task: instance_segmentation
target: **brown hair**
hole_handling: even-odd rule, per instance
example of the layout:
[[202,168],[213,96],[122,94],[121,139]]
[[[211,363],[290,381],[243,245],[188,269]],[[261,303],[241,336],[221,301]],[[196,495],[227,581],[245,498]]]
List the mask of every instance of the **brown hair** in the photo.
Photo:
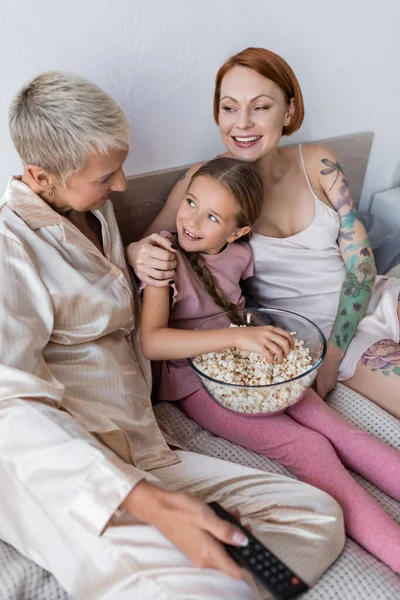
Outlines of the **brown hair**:
[[214,98],[214,118],[216,123],[219,124],[219,115],[220,93],[222,81],[225,76],[230,70],[236,66],[242,66],[253,70],[278,85],[283,92],[288,103],[293,97],[294,101],[295,111],[288,126],[284,128],[283,135],[291,135],[300,128],[304,118],[304,107],[303,98],[300,86],[294,72],[285,60],[277,54],[264,48],[254,48],[250,47],[229,58],[220,68],[216,76]]
[[[195,179],[200,176],[207,177],[221,184],[230,192],[237,204],[236,220],[238,228],[248,226],[252,227],[261,212],[264,194],[262,178],[254,165],[225,157],[218,157],[204,164],[195,172],[190,181],[189,188]],[[193,269],[202,282],[206,290],[217,304],[226,312],[237,310],[237,306],[230,302],[223,294],[200,253],[184,251]],[[251,232],[240,238],[241,241],[248,241],[251,237]]]

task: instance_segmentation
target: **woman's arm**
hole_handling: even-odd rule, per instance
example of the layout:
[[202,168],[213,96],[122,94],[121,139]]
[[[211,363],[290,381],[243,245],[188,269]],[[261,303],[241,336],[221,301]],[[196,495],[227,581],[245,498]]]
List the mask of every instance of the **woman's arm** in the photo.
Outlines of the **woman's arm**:
[[[328,351],[325,369],[321,369],[319,380],[326,379],[326,385],[322,392],[324,396],[336,383],[337,370],[341,360],[347,350],[361,320],[365,314],[369,303],[376,276],[376,269],[372,249],[365,229],[360,220],[358,212],[351,197],[349,187],[342,168],[334,154],[328,149],[317,146],[313,152],[314,170],[319,169],[318,182],[322,191],[340,217],[340,228],[338,242],[340,252],[343,258],[346,270],[346,274],[342,287],[336,316],[328,343]],[[330,368],[330,376],[326,371],[329,361],[335,368]]]
[[366,313],[376,276],[376,269],[372,249],[367,234],[352,200],[348,184],[341,166],[334,155],[330,152],[324,152],[320,164],[320,184],[326,196],[340,217],[340,228],[338,244],[346,269],[346,276],[341,291],[337,314],[330,337],[330,342],[343,352],[346,352],[360,321]]
[[275,327],[267,326],[242,328],[238,327],[199,331],[175,329],[168,328],[169,312],[169,288],[158,288],[149,286],[144,289],[141,322],[141,344],[143,353],[149,360],[165,360],[182,359],[206,353],[218,351],[233,347],[258,352],[266,356],[267,360],[272,361],[275,354],[280,361],[288,354],[293,346],[293,340],[288,332]]
[[45,362],[43,351],[50,339],[54,320],[52,299],[38,272],[35,262],[28,249],[9,235],[0,232],[0,452],[1,460],[0,471],[7,470],[7,477],[18,476],[20,485],[44,507],[51,501],[56,509],[78,521],[93,534],[100,535],[113,513],[138,482],[143,479],[143,473],[126,463],[94,438],[76,419],[62,409],[64,388],[55,378]]

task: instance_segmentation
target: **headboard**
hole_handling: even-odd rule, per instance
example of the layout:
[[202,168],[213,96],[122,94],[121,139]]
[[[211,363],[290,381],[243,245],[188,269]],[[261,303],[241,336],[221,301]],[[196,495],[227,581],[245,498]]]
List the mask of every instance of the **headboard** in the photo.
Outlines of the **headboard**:
[[[180,177],[191,165],[186,165],[165,170],[152,172],[138,175],[127,178],[127,188],[125,192],[113,195],[113,202],[122,237],[125,245],[132,241],[138,240],[162,208],[172,188]],[[373,138],[373,132],[365,132],[321,140],[313,143],[326,145],[331,148],[339,160],[344,170],[354,201],[358,205],[361,193]]]

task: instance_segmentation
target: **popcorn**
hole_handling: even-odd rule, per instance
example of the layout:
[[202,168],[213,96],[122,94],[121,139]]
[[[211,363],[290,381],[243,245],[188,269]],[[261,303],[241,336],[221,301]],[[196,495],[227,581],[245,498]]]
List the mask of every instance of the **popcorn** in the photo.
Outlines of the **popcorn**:
[[[268,413],[284,410],[296,401],[313,382],[316,375],[316,369],[297,380],[292,381],[297,377],[306,373],[314,363],[308,348],[304,347],[304,342],[295,338],[295,333],[291,333],[294,339],[294,347],[281,363],[269,363],[265,357],[259,353],[233,348],[201,355],[193,358],[193,363],[200,372],[221,382],[221,385],[202,377],[202,383],[213,397],[225,407],[238,412],[249,413]],[[273,384],[280,384],[275,387],[265,388],[253,386],[269,386]],[[245,387],[224,386],[223,382]]]

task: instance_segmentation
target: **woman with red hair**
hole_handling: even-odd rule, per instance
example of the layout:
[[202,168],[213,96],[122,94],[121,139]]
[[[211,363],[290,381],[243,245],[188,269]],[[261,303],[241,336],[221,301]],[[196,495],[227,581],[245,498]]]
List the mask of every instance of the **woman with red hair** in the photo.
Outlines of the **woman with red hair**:
[[[255,226],[251,244],[255,260],[255,276],[248,287],[250,295],[261,304],[291,310],[309,318],[318,324],[328,338],[328,351],[317,378],[316,390],[323,399],[338,379],[400,418],[400,399],[398,389],[400,381],[399,309],[400,280],[376,276],[375,262],[367,234],[354,205],[342,167],[330,149],[317,145],[301,145],[293,147],[277,147],[283,136],[289,136],[300,128],[304,117],[304,108],[301,90],[293,69],[278,55],[263,48],[248,48],[226,60],[217,73],[214,98],[214,116],[229,156],[243,161],[255,163],[263,179],[265,190],[264,206]],[[147,238],[129,247],[128,257],[141,280],[158,285],[167,285],[174,275],[174,255],[167,242],[153,233],[152,239]],[[186,191],[191,176],[200,166],[195,164],[174,188],[164,208],[153,223],[148,234],[173,227],[177,208]]]

